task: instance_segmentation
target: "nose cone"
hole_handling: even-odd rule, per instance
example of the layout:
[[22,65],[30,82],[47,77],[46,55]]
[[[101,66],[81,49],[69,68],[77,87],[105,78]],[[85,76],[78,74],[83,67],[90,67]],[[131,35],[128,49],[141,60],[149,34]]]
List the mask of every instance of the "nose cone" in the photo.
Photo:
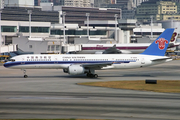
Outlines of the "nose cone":
[[3,66],[7,68],[11,67],[12,65],[12,63],[10,62],[6,62],[6,64],[5,62]]
[[7,67],[7,64],[5,63],[2,65],[5,67]]

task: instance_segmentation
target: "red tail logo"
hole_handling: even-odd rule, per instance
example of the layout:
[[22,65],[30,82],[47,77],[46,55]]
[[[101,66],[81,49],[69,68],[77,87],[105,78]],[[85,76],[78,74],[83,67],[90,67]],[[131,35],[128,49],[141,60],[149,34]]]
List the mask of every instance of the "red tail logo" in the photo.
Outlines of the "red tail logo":
[[162,50],[165,48],[165,43],[168,44],[168,40],[166,40],[163,38],[159,38],[158,41],[157,39],[155,43],[158,44],[159,49]]

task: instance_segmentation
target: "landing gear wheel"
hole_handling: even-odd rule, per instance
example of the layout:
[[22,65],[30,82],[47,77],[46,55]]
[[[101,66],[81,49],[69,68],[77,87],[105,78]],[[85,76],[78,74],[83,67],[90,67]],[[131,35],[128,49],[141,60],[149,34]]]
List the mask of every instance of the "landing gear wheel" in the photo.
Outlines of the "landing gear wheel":
[[98,75],[97,74],[93,74],[90,72],[89,71],[86,75],[87,77],[92,78],[98,78]]
[[25,75],[24,74],[24,78],[27,78],[29,76]]
[[88,72],[86,76],[89,77],[90,77],[90,74]]
[[29,77],[26,75],[26,71],[27,70],[23,69],[24,74],[24,78],[25,78]]
[[94,74],[94,78],[98,78],[98,75],[96,74]]
[[90,74],[90,78],[94,78],[94,75],[92,74]]

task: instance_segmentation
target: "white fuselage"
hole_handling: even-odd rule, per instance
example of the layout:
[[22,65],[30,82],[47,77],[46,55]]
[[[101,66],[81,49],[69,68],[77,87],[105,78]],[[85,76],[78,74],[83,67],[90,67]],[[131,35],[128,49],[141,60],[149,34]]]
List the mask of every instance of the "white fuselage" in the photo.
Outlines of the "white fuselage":
[[[36,54],[32,55],[22,55],[11,58],[15,60],[14,62],[8,62],[4,64],[5,67],[15,69],[65,69],[69,67],[70,65],[74,65],[93,64],[97,64],[103,63],[112,62],[112,64],[105,67],[100,68],[103,69],[117,69],[132,68],[136,68],[148,66],[157,64],[165,62],[171,61],[171,59],[165,59],[169,57],[163,56],[152,56],[148,55],[130,54],[106,54],[102,54],[100,55],[96,54],[90,55],[92,54],[62,54],[64,55],[58,54],[51,55],[47,54]],[[152,61],[155,59],[159,59],[161,60]]]

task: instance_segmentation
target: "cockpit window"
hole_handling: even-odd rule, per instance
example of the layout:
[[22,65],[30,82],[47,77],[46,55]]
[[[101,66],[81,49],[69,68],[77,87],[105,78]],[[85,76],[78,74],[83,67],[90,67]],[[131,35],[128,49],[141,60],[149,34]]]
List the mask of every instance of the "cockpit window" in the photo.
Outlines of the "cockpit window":
[[12,62],[16,61],[14,60],[16,59],[11,59]]

